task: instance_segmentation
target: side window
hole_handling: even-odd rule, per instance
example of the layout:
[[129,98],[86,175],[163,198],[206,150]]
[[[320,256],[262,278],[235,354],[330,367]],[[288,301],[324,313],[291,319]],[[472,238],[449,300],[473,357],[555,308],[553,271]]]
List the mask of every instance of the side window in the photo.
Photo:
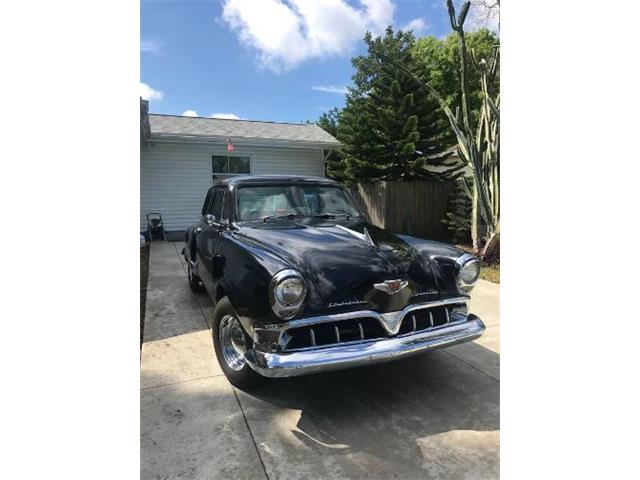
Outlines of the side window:
[[214,198],[209,213],[215,215],[216,221],[220,221],[222,212],[223,202],[223,198],[224,190],[216,190]]
[[211,200],[212,193],[210,190],[207,194],[202,207],[201,214],[203,216],[208,212]]

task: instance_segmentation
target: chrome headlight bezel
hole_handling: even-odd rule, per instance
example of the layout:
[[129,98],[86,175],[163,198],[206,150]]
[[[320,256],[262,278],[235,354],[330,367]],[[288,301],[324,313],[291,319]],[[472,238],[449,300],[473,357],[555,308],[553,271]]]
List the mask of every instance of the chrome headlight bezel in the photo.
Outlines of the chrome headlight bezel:
[[[305,301],[307,290],[307,286],[306,282],[301,274],[295,270],[291,269],[285,269],[275,274],[272,278],[269,289],[269,299],[273,311],[280,319],[288,320],[294,317],[301,309]],[[302,292],[294,302],[290,303],[286,303],[277,289],[283,287],[286,283],[291,281],[296,281],[300,283]]]
[[[470,254],[464,254],[456,260],[457,269],[456,274],[456,285],[459,292],[464,295],[467,295],[476,285],[480,275],[480,261],[474,256]],[[471,271],[473,275],[471,281],[469,278],[465,278],[464,274]]]

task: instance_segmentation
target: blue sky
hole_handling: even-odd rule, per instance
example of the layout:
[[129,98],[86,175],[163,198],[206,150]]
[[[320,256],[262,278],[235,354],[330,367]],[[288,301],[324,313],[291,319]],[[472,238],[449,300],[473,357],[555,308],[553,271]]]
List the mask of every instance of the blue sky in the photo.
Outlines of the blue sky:
[[215,114],[228,114],[247,119],[297,122],[316,119],[324,111],[344,104],[344,95],[340,90],[349,84],[353,71],[350,61],[351,57],[364,51],[362,33],[368,29],[380,31],[389,22],[397,29],[411,24],[418,36],[427,35],[443,36],[450,31],[444,0],[191,0],[141,0],[141,95],[150,99],[150,108],[153,113],[182,114],[187,111],[203,116]]

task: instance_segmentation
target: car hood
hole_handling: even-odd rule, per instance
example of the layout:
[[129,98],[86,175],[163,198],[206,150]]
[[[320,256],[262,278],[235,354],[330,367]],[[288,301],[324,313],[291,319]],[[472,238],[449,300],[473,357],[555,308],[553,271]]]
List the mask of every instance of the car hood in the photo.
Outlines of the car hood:
[[[398,310],[410,303],[435,300],[440,298],[441,289],[430,259],[397,235],[366,222],[358,221],[339,222],[305,218],[298,221],[286,221],[242,226],[235,233],[240,238],[244,238],[281,257],[294,268],[302,272],[312,284],[324,305],[315,307],[331,308],[336,310],[373,309],[381,312]],[[406,280],[407,286],[392,294],[374,288],[374,284],[383,283],[387,280]]]

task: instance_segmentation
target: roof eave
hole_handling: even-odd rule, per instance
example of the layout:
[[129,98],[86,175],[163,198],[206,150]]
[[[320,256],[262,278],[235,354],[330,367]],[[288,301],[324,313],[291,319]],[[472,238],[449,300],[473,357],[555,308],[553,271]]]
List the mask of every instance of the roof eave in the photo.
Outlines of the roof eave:
[[[340,147],[341,143],[336,140],[335,142],[313,141],[285,139],[271,139],[233,136],[231,140],[234,145],[261,146],[265,146],[272,147],[277,146],[287,148],[313,148],[336,149]],[[157,133],[152,132],[149,138],[149,142],[184,143],[215,144],[222,144],[226,145],[228,137],[223,136],[193,135]]]

